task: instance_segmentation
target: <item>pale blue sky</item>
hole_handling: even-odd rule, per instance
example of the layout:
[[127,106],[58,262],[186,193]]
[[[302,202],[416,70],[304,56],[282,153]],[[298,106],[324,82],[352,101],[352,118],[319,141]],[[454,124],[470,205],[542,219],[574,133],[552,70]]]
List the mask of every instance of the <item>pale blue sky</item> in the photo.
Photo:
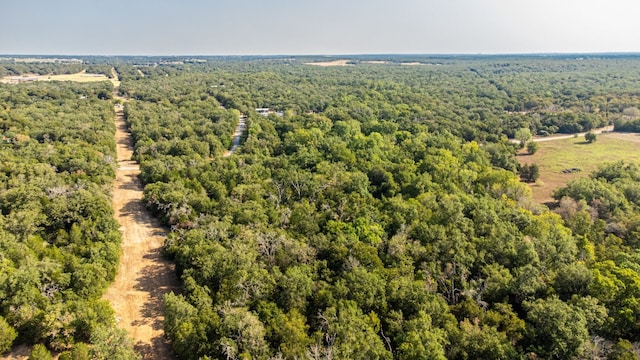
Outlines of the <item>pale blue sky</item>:
[[175,55],[221,55],[410,53],[414,54],[477,53],[600,52],[640,52],[640,1],[634,0],[371,0],[184,0],[180,1],[158,0],[0,0],[0,54]]

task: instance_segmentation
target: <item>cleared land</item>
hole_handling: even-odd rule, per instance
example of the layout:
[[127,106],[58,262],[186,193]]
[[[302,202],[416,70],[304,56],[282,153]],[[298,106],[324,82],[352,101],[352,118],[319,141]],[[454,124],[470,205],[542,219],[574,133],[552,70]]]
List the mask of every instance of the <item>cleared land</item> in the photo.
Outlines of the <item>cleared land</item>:
[[92,74],[83,71],[75,74],[49,75],[26,74],[15,76],[7,76],[0,79],[0,83],[11,84],[16,84],[25,82],[40,81],[63,81],[86,82],[97,82],[109,80],[104,74]]
[[[114,67],[111,70],[112,74],[112,78],[108,79],[113,83],[115,89],[118,90],[120,83],[119,76]],[[116,92],[113,94],[117,96],[117,92]]]
[[354,65],[349,63],[350,60],[332,60],[334,61],[320,62],[305,63],[306,65],[310,65],[326,67],[333,66],[352,66]]
[[[534,202],[545,203],[553,201],[552,195],[554,190],[565,185],[572,179],[587,176],[600,165],[607,162],[613,162],[623,160],[627,162],[640,162],[640,134],[630,133],[606,133],[598,135],[596,143],[589,144],[585,142],[584,136],[540,142],[540,147],[537,153],[533,155],[527,155],[523,149],[518,157],[520,164],[538,164],[540,171],[540,176],[538,184],[531,184]],[[563,173],[564,169],[580,168],[580,172]]]
[[122,252],[117,277],[104,296],[114,308],[119,326],[127,330],[134,342],[136,350],[146,359],[172,359],[170,346],[164,336],[163,325],[164,319],[162,303],[162,296],[170,291],[179,292],[179,282],[175,274],[173,265],[162,257],[161,252],[166,232],[157,219],[148,212],[142,200],[143,188],[138,178],[140,172],[138,164],[131,159],[133,151],[133,140],[125,122],[122,106],[116,105],[115,112],[118,169],[113,197],[113,208],[123,234]]

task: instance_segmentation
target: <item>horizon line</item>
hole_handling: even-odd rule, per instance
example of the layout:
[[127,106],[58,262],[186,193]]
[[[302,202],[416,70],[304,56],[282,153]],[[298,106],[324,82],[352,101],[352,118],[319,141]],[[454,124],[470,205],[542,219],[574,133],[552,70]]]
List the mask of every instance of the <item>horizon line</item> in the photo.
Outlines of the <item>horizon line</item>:
[[594,52],[507,52],[452,53],[367,53],[346,53],[302,54],[284,53],[262,54],[159,54],[67,54],[45,53],[26,53],[16,54],[6,53],[0,54],[0,57],[25,57],[29,56],[40,57],[49,56],[72,57],[283,57],[287,56],[296,57],[334,57],[345,56],[349,57],[360,56],[428,56],[436,57],[445,56],[552,56],[575,55],[640,55],[640,51],[596,51]]

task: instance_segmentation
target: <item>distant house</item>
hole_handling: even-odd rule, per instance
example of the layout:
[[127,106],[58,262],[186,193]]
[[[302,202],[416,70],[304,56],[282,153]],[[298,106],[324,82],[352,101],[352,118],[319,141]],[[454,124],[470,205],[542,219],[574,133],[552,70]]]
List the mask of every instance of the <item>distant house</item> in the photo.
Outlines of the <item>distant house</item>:
[[271,111],[271,109],[269,108],[256,108],[255,111],[261,115],[266,117],[267,116],[268,116]]
[[255,111],[259,114],[266,117],[270,115],[270,114],[274,114],[279,117],[283,117],[284,116],[284,112],[280,111],[276,111],[269,108],[256,108]]

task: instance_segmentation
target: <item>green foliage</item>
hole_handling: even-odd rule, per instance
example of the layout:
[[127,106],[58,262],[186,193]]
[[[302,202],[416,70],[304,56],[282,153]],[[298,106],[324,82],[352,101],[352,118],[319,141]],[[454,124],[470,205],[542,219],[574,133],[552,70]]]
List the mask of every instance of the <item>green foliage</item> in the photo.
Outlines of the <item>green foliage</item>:
[[377,334],[380,325],[380,321],[375,313],[363,314],[355,302],[351,301],[340,301],[337,307],[333,307],[327,308],[324,312],[319,315],[320,327],[324,339],[330,339],[326,345],[331,352],[338,358],[361,359],[392,359],[391,353],[386,349],[382,339]]
[[90,348],[87,344],[79,342],[81,343],[76,343],[71,351],[67,351],[63,352],[59,355],[59,360],[88,360],[92,359],[91,354]]
[[[0,131],[3,140],[0,146],[0,233],[0,324],[3,352],[15,338],[17,343],[32,343],[44,345],[52,351],[61,352],[73,349],[76,341],[90,342],[99,324],[111,331],[115,331],[112,309],[98,300],[115,275],[119,252],[120,234],[112,211],[110,194],[115,175],[115,146],[112,102],[100,99],[113,92],[110,83],[79,84],[52,82],[0,86]],[[38,345],[37,354],[45,354]]]
[[609,360],[634,360],[638,359],[638,358],[635,352],[632,343],[625,339],[619,339],[617,343],[613,347],[607,358]]
[[538,165],[534,163],[530,165],[528,164],[523,165],[520,169],[519,173],[522,180],[529,183],[537,181],[540,175],[539,173],[539,169]]
[[445,332],[438,328],[433,326],[432,321],[430,316],[424,312],[420,312],[416,318],[407,322],[405,326],[405,332],[401,340],[401,343],[398,348],[397,355],[397,359],[415,359],[419,358],[430,359],[446,359],[444,349],[448,342]]
[[461,329],[459,334],[455,339],[455,350],[450,358],[455,359],[512,359],[516,357],[516,350],[504,332],[500,332],[494,327],[485,325],[480,327],[478,323],[472,323],[466,318],[460,325]]
[[15,329],[9,325],[3,317],[0,317],[0,354],[5,352],[9,350],[17,336],[17,333]]
[[531,130],[528,128],[522,128],[517,130],[516,131],[514,137],[518,140],[520,144],[520,148],[524,148],[526,143],[532,138]]
[[[125,115],[135,141],[135,158],[141,162],[146,204],[171,229],[163,252],[174,261],[184,287],[183,294],[165,296],[165,331],[179,359],[218,358],[521,358],[532,352],[543,358],[577,357],[589,337],[633,338],[639,333],[637,284],[640,236],[640,174],[634,165],[613,164],[558,191],[560,217],[530,203],[530,188],[518,181],[515,138],[527,143],[532,135],[589,131],[614,120],[634,122],[638,105],[636,59],[629,56],[578,61],[555,58],[417,58],[440,66],[394,66],[416,58],[389,56],[391,64],[373,65],[354,58],[352,68],[319,68],[302,64],[310,59],[210,59],[206,62],[151,66],[118,61],[116,67],[123,80],[120,91],[134,100],[125,103]],[[113,114],[109,84],[51,84],[0,85],[0,157],[0,314],[18,333],[18,342],[36,341],[73,358],[135,358],[129,340],[114,328],[112,312],[98,297],[116,272],[119,235],[110,210],[109,190],[114,174]],[[223,159],[240,114],[246,114],[248,129],[236,154]],[[0,64],[1,73],[52,71],[50,65]],[[536,181],[538,166],[529,164],[521,173],[523,181]],[[283,112],[263,117],[253,109],[267,107]],[[103,63],[90,64],[95,71],[109,70]]]
[[583,345],[588,339],[587,321],[582,313],[556,298],[540,299],[533,302],[528,302],[524,304],[527,311],[527,332],[526,341],[529,345],[529,349],[544,358],[564,359],[573,357],[581,353]]
[[[473,66],[474,79],[465,76],[472,62],[452,60],[444,67],[379,67],[356,65],[350,69],[308,67],[294,62],[287,64],[242,61],[176,68],[142,68],[146,79],[124,81],[122,88],[136,101],[126,105],[126,114],[136,141],[136,155],[141,161],[146,203],[163,221],[176,227],[166,240],[165,253],[173,259],[186,287],[182,296],[166,296],[166,331],[179,358],[269,357],[412,358],[519,358],[532,351],[543,357],[576,357],[590,336],[610,336],[613,323],[634,320],[611,313],[619,293],[599,284],[594,269],[606,226],[592,219],[596,207],[603,218],[634,209],[628,199],[637,192],[629,180],[617,193],[598,178],[619,173],[614,168],[588,181],[597,182],[597,194],[588,198],[580,186],[559,191],[565,196],[574,196],[585,205],[560,216],[528,205],[530,190],[516,178],[515,146],[506,139],[547,133],[588,131],[607,122],[601,109],[612,103],[548,70],[569,71],[582,84],[610,91],[586,80],[603,69],[596,63],[574,71],[561,61],[514,63],[508,66],[477,62]],[[240,112],[248,114],[248,133],[238,151],[230,158],[221,157]],[[522,180],[535,182],[539,171],[536,164],[525,167]],[[283,116],[258,116],[253,110],[261,106],[283,111]],[[624,244],[612,237],[608,241],[623,250]],[[544,322],[547,311],[558,321]],[[566,88],[562,90],[548,84],[552,80]],[[640,241],[628,235],[627,243]],[[487,80],[496,89],[486,89]]]
[[[118,328],[114,329],[108,326],[98,326],[93,333],[90,340],[93,345],[90,349],[91,358],[99,360],[115,359],[118,360],[138,359],[142,358],[133,350],[133,345],[125,330]],[[78,356],[84,356],[84,350],[82,347],[73,352],[78,354]]]
[[539,144],[537,142],[533,141],[529,141],[526,145],[527,152],[531,155],[536,153],[537,152],[539,148]]
[[51,360],[54,358],[44,345],[40,344],[35,344],[32,349],[29,355],[28,359],[31,360]]
[[587,132],[585,135],[585,139],[588,143],[592,143],[596,141],[597,137],[597,135],[595,133],[591,132]]

